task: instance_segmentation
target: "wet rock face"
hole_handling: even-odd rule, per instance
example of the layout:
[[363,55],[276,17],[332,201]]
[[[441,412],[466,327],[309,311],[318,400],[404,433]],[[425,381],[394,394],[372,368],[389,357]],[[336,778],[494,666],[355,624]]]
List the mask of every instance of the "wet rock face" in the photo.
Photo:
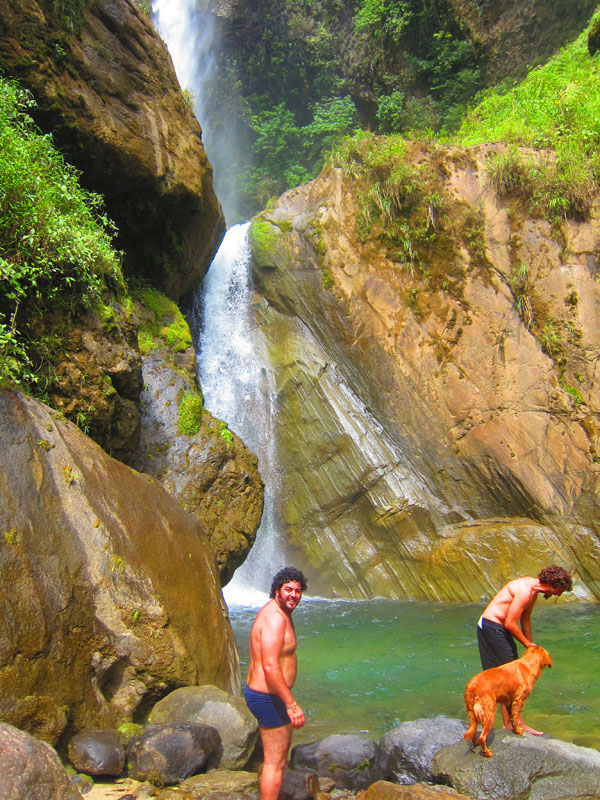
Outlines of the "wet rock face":
[[257,458],[234,432],[203,408],[192,433],[181,433],[180,421],[186,396],[195,395],[201,403],[196,374],[196,364],[193,349],[175,354],[160,342],[156,342],[156,347],[143,358],[143,390],[140,397],[142,410],[140,442],[132,461],[135,468],[159,479],[164,486],[199,522],[206,535],[215,554],[221,582],[224,586],[244,560],[254,541],[261,520],[264,500],[264,485],[258,470]]
[[48,0],[26,0],[17,4],[0,0],[3,29],[0,44],[0,62],[6,75],[13,76],[32,91],[39,105],[39,125],[51,132],[66,158],[84,173],[85,186],[105,195],[108,210],[120,230],[117,245],[126,252],[126,265],[175,299],[197,286],[207,269],[225,230],[224,216],[212,187],[212,171],[202,144],[200,127],[182,96],[167,49],[149,20],[133,0],[97,0],[93,3],[54,4]]
[[0,718],[55,744],[62,733],[87,728],[111,728],[126,720],[142,721],[155,701],[174,688],[195,683],[211,683],[234,693],[239,689],[239,666],[233,634],[227,621],[212,553],[196,521],[152,478],[140,475],[110,457],[73,425],[45,406],[17,393],[1,392],[0,397],[0,616],[5,634],[0,640]]
[[23,800],[23,798],[36,798],[36,800],[82,800],[82,796],[71,781],[62,765],[56,752],[51,746],[8,724],[0,723],[0,796],[5,800]]
[[[489,186],[485,163],[494,147],[430,152],[417,146],[409,157],[435,177],[445,216],[433,223],[423,266],[406,264],[378,238],[376,226],[368,236],[358,230],[359,195],[370,189],[337,170],[325,171],[315,182],[287,193],[251,227],[255,280],[262,297],[255,317],[268,338],[277,380],[278,409],[277,438],[283,486],[279,503],[287,542],[316,594],[356,598],[378,596],[471,602],[492,594],[515,574],[537,574],[542,566],[558,561],[576,572],[575,591],[579,597],[600,597],[598,517],[598,390],[594,356],[600,343],[600,296],[597,281],[598,221],[565,223],[561,241],[554,237],[549,224],[502,204]],[[524,297],[530,302],[533,320],[523,317]]]

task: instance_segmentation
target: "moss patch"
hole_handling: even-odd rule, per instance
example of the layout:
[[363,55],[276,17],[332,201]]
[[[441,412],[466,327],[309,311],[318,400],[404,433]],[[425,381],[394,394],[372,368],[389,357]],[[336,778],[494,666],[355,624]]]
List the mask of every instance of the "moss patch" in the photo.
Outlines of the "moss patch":
[[193,436],[198,433],[202,425],[203,403],[203,399],[201,395],[194,393],[186,393],[182,399],[179,407],[178,430],[183,435]]
[[192,339],[188,324],[177,305],[158,290],[148,287],[134,291],[135,298],[147,313],[141,315],[138,333],[138,345],[142,355],[146,355],[161,341],[174,352],[182,352],[192,346]]

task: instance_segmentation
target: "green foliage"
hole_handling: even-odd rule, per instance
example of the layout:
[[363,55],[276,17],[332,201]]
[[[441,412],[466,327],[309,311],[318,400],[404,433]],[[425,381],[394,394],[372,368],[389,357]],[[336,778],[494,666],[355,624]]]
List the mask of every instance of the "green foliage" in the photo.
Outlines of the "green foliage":
[[219,421],[219,434],[224,441],[228,446],[228,447],[233,448],[233,433],[229,430],[227,424],[223,421]]
[[586,161],[574,161],[572,152],[564,150],[556,156],[552,153],[542,157],[538,154],[526,156],[513,144],[506,152],[491,156],[487,163],[487,170],[490,181],[500,196],[507,197],[513,196],[522,199],[531,215],[545,218],[554,223],[558,223],[568,217],[581,219],[587,216],[595,199],[598,185],[590,171],[590,164]]
[[561,385],[564,390],[569,394],[576,408],[578,408],[587,404],[580,390],[578,389],[568,382],[564,375],[561,379]]
[[34,105],[30,95],[19,88],[16,83],[0,78],[0,383],[15,382],[32,389],[43,383],[44,357],[29,326],[39,313],[59,311],[63,317],[99,302],[105,287],[124,292],[119,255],[112,246],[114,227],[104,214],[100,197],[81,188],[76,171],[65,162],[48,137],[38,131],[28,113]]
[[402,131],[405,125],[405,96],[403,92],[395,91],[390,95],[384,95],[379,98],[377,108],[376,117],[380,126],[380,130],[384,133],[396,133]]
[[174,352],[182,352],[192,345],[192,339],[188,324],[176,303],[154,288],[148,287],[133,290],[135,298],[148,313],[142,315],[138,329],[138,345],[142,354],[146,355],[152,349],[157,346],[157,340],[161,341]]
[[406,161],[406,143],[400,136],[380,137],[362,133],[346,139],[332,154],[329,162],[334,166],[341,166],[366,188],[357,197],[361,213],[357,223],[361,239],[366,239],[377,225],[377,232],[400,247],[395,256],[399,260],[412,266],[418,257],[413,245],[413,238],[417,228],[408,224],[408,218],[422,197],[422,187],[418,170]]
[[200,394],[188,392],[182,398],[179,406],[178,427],[180,434],[190,436],[197,434],[201,428],[202,424],[203,404],[203,399]]
[[[500,194],[519,196],[526,202],[530,211],[556,222],[568,217],[586,217],[593,202],[600,178],[600,93],[598,89],[597,59],[588,56],[586,31],[543,66],[532,70],[522,82],[508,91],[502,88],[489,89],[481,95],[479,104],[470,110],[454,140],[461,144],[469,145],[492,141],[503,141],[513,145],[504,156],[497,157],[490,163],[490,176]],[[519,153],[516,145],[548,149],[547,160],[529,158]]]
[[340,138],[351,131],[356,117],[356,108],[349,97],[328,99],[317,104],[311,109],[312,119],[305,125],[298,125],[292,112],[283,101],[273,108],[251,116],[251,123],[256,139],[252,147],[256,165],[252,174],[250,191],[262,198],[264,206],[269,196],[306,182],[316,176],[322,165],[325,152]]
[[227,125],[239,131],[247,153],[252,152],[252,164],[237,163],[235,182],[249,206],[247,217],[264,207],[271,196],[313,178],[319,172],[324,155],[343,134],[350,133],[357,125],[385,133],[438,130],[442,124],[449,129],[460,121],[464,105],[481,87],[480,55],[458,23],[452,5],[438,0],[322,0],[288,0],[284,3],[262,3],[252,9],[252,26],[233,25],[218,57],[218,73],[228,77],[216,87],[211,100],[211,128],[217,128],[225,106]]

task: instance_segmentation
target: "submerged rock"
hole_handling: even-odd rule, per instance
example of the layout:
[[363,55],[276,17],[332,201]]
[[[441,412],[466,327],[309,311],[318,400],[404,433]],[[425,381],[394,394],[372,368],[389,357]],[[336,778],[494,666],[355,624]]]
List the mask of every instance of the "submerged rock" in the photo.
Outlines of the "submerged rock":
[[17,392],[1,391],[0,396],[0,614],[4,635],[0,640],[0,718],[55,743],[68,724],[72,732],[87,728],[112,728],[124,720],[142,720],[156,700],[173,689],[188,684],[211,683],[236,693],[240,689],[237,651],[220,590],[213,555],[197,523],[156,480],[139,474],[110,457],[76,427],[42,404]]
[[81,800],[82,796],[70,779],[62,765],[55,750],[51,746],[8,724],[0,723],[0,797],[4,800],[65,800]]
[[433,771],[436,782],[445,783],[479,800],[511,800],[517,797],[523,800],[592,800],[599,796],[600,778],[600,754],[597,750],[581,747],[556,739],[525,734],[522,738],[512,732],[495,728],[488,737],[488,744],[493,744],[494,757],[488,758],[473,750],[470,742],[464,742],[443,748],[433,758]]
[[190,686],[177,689],[158,702],[151,711],[149,718],[150,724],[185,723],[201,723],[213,726],[219,733],[223,745],[221,758],[217,766],[223,770],[241,769],[245,766],[253,752],[258,736],[258,725],[256,719],[248,709],[244,700],[240,697],[232,695],[214,686]]

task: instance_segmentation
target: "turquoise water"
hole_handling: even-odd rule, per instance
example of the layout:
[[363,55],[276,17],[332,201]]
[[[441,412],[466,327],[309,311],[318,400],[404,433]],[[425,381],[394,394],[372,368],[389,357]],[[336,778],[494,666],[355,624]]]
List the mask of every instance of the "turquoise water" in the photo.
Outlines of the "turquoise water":
[[[294,694],[308,718],[304,729],[294,732],[294,742],[312,741],[334,733],[361,733],[375,740],[401,722],[441,714],[466,720],[462,695],[468,679],[481,670],[474,627],[483,607],[472,605],[446,605],[385,601],[358,602],[306,600],[293,612],[298,642],[299,674]],[[559,603],[539,598],[532,617],[534,639],[551,653],[554,668],[544,670],[524,708],[523,718],[530,725],[565,740],[600,749],[600,604]],[[240,652],[243,680],[247,670],[249,630],[257,609],[230,608],[230,617]],[[499,712],[495,724],[501,724]]]

